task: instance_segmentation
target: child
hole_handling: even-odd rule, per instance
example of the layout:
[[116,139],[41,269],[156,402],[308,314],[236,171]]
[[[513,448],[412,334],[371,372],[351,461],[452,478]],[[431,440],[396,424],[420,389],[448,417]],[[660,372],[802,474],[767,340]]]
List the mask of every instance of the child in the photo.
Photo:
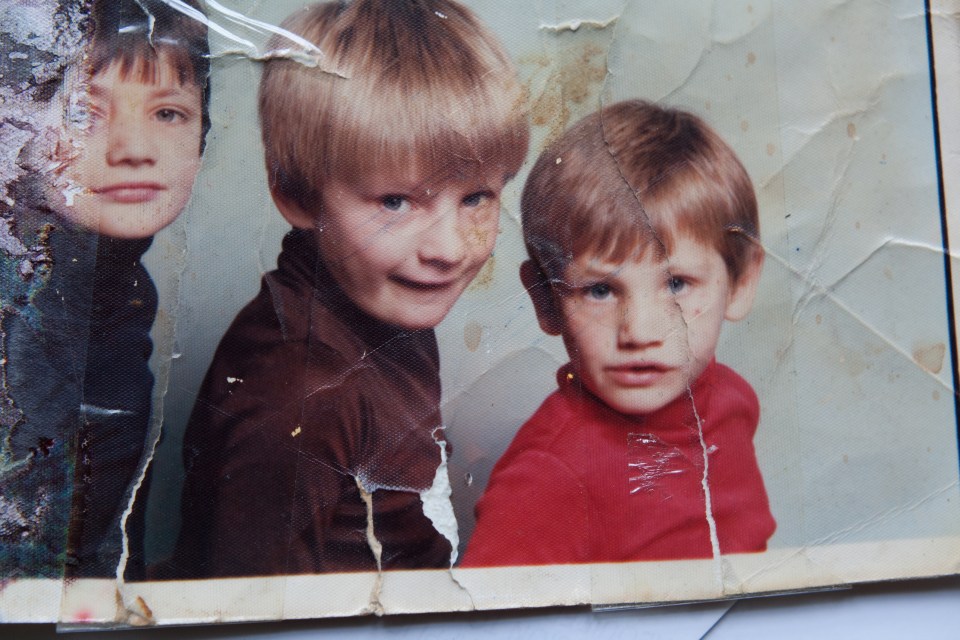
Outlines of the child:
[[[425,513],[424,494],[432,487],[446,452],[439,409],[438,350],[434,330],[488,258],[497,235],[502,187],[517,172],[527,149],[528,127],[513,66],[494,37],[469,10],[450,0],[410,2],[354,1],[311,5],[287,18],[282,28],[317,45],[320,66],[274,58],[266,62],[258,96],[269,184],[276,207],[295,228],[285,238],[277,269],[264,277],[260,294],[239,314],[218,347],[186,431],[182,532],[165,577],[241,576],[450,566],[452,545]],[[289,48],[289,41],[280,37],[273,46]]]
[[757,399],[749,384],[730,369],[714,362],[714,354],[723,322],[741,320],[751,308],[763,261],[755,196],[749,178],[731,149],[700,118],[636,100],[611,105],[579,122],[541,155],[525,186],[521,204],[524,234],[531,259],[521,267],[521,277],[530,294],[542,330],[563,337],[571,361],[558,371],[559,388],[524,425],[494,469],[485,493],[476,507],[478,520],[463,565],[474,566],[710,558],[718,553],[762,552],[775,527],[751,442],[760,416]]
[[[158,0],[94,0],[87,21],[90,38],[80,78],[81,110],[67,115],[78,128],[72,143],[64,141],[59,147],[62,170],[24,182],[47,185],[30,191],[22,186],[12,212],[19,233],[42,228],[41,240],[49,255],[48,270],[34,274],[36,286],[15,314],[6,319],[7,380],[10,397],[19,415],[3,452],[11,472],[2,479],[5,495],[19,514],[33,513],[20,525],[29,550],[6,549],[3,574],[56,576],[66,561],[66,574],[76,577],[108,577],[116,575],[122,547],[121,518],[129,503],[129,486],[137,472],[149,428],[153,378],[147,363],[153,346],[149,334],[157,309],[157,290],[140,261],[156,232],[177,218],[190,196],[208,124],[208,51],[205,25]],[[63,201],[60,191],[74,194],[72,202]]]

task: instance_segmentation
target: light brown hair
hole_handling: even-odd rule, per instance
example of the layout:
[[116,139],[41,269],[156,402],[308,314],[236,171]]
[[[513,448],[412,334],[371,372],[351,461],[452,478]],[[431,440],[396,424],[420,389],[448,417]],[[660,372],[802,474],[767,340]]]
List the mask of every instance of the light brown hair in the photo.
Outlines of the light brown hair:
[[[311,5],[285,19],[281,27],[315,44],[324,56],[319,66],[312,67],[290,59],[277,58],[266,61],[258,97],[268,179],[273,194],[298,206],[301,210],[318,214],[324,182],[330,178],[347,179],[384,171],[416,171],[420,176],[498,170],[505,176],[514,176],[525,156],[530,132],[514,67],[498,42],[470,10],[451,0],[356,0]],[[290,48],[290,40],[277,35],[270,48]]]
[[526,181],[521,203],[523,231],[528,252],[546,277],[562,280],[565,267],[578,255],[590,254],[617,262],[640,258],[649,247],[669,255],[675,233],[684,233],[720,252],[732,281],[736,282],[760,249],[757,203],[751,179],[731,148],[701,119],[690,113],[634,99],[610,105],[578,122],[542,153]]

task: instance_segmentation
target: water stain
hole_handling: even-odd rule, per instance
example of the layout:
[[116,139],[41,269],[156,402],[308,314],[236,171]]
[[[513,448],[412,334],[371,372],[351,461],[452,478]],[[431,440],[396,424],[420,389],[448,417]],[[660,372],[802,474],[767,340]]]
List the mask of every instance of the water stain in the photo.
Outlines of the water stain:
[[941,342],[933,344],[919,344],[914,348],[912,356],[916,363],[926,370],[934,374],[939,374],[943,367],[946,350],[946,345]]
[[470,352],[474,352],[478,349],[481,342],[483,331],[483,327],[478,323],[474,321],[470,321],[464,328],[464,339],[465,345]]
[[475,226],[468,232],[468,239],[480,246],[487,246],[490,239],[489,237],[490,231],[482,226]]
[[530,116],[533,127],[548,127],[544,146],[548,145],[562,134],[572,122],[596,110],[607,73],[607,53],[612,36],[612,29],[589,29],[584,30],[556,32],[555,36],[561,45],[553,58],[541,55],[522,57],[518,59],[518,66],[533,67],[530,73],[524,74],[531,78],[525,88],[530,100]]
[[491,256],[484,265],[472,282],[468,289],[470,291],[488,290],[494,282],[495,257]]
[[747,56],[747,66],[751,66],[752,65],[756,62],[757,58],[756,54],[753,52],[749,52]]

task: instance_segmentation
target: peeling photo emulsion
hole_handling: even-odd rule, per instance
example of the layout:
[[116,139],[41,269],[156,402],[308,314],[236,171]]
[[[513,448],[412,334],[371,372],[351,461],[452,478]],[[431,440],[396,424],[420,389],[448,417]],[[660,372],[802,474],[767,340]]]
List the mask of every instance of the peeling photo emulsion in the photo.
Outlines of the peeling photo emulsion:
[[0,9],[0,86],[2,303],[0,322],[0,618],[114,627],[582,604],[603,605],[707,600],[960,572],[955,319],[950,235],[957,224],[951,173],[941,163],[956,155],[957,137],[943,105],[958,103],[957,1],[678,3],[591,0],[508,6],[496,1],[13,0]]
[[[0,309],[0,400],[3,410],[0,426],[0,574],[5,578],[60,578],[65,561],[74,461],[70,442],[80,404],[75,372],[83,373],[85,358],[82,335],[67,345],[54,335],[46,345],[35,337],[47,326],[71,325],[73,312],[85,316],[84,300],[71,300],[70,309],[55,290],[63,283],[53,265],[58,248],[69,252],[88,248],[82,240],[75,244],[58,236],[46,213],[72,199],[72,186],[63,174],[65,161],[77,151],[69,134],[80,117],[70,70],[83,55],[85,15],[80,2],[12,2],[0,9],[0,146],[4,151],[0,174],[2,195],[0,231],[3,271],[2,305]],[[68,269],[82,276],[93,276],[93,263],[85,252]]]
[[141,259],[156,232],[173,222],[189,200],[209,122],[207,115],[208,51],[205,27],[162,2],[62,2],[13,2],[3,8],[3,134],[9,156],[4,172],[3,386],[5,414],[2,457],[3,517],[0,563],[4,579],[115,578],[126,547],[121,524],[126,520],[131,482],[137,480],[150,429],[152,384],[150,331],[157,313],[157,290]]

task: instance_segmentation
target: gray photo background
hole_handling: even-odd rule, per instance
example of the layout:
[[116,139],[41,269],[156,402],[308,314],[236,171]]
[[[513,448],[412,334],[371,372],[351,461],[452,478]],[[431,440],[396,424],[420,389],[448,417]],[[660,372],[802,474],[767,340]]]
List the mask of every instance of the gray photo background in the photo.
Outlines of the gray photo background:
[[[770,545],[779,547],[958,534],[957,448],[954,410],[922,2],[901,0],[881,5],[867,1],[798,3],[737,0],[722,3],[623,1],[509,3],[479,0],[468,2],[504,41],[531,95],[532,149],[520,174],[504,191],[500,235],[493,259],[438,329],[444,394],[443,415],[454,450],[450,472],[462,544],[473,527],[472,509],[492,466],[517,429],[555,387],[554,373],[567,359],[560,340],[542,335],[517,274],[525,255],[519,229],[519,196],[526,174],[546,141],[602,103],[639,96],[691,110],[706,118],[734,146],[754,180],[760,203],[763,241],[768,255],[757,303],[747,320],[725,328],[717,357],[750,380],[762,402],[762,417],[755,444],[778,527]],[[240,55],[220,55],[214,60],[211,134],[191,204],[178,222],[158,236],[146,260],[162,295],[155,329],[155,424],[162,429],[148,511],[148,561],[160,560],[170,552],[178,531],[182,432],[217,343],[238,310],[257,293],[261,274],[273,268],[286,225],[268,197],[255,106],[259,66]],[[276,24],[302,3],[234,0],[222,4],[256,20]],[[263,38],[211,11],[211,18],[255,43]],[[237,42],[214,35],[213,51],[237,50]],[[575,30],[544,27],[590,19]]]

